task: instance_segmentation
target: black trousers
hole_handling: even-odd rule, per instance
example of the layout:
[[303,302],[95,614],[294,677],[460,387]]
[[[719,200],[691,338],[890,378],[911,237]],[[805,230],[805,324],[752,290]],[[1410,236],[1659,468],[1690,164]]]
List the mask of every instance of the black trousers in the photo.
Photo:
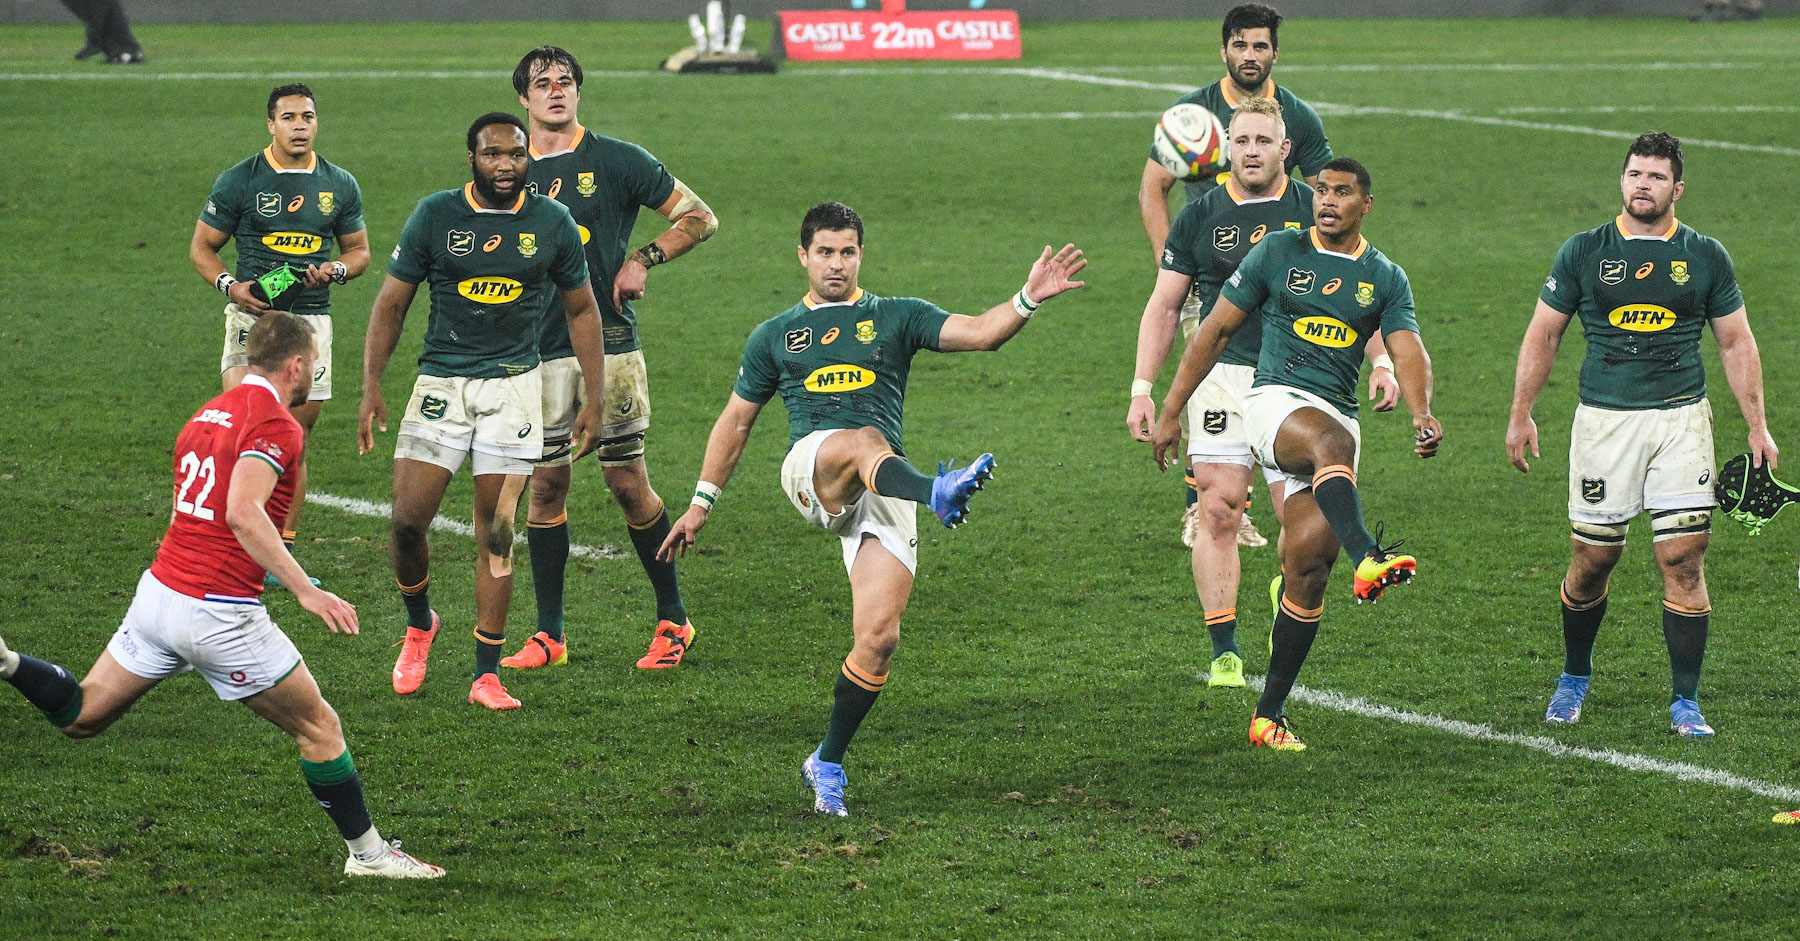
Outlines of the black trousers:
[[142,52],[141,46],[132,34],[120,0],[62,0],[63,4],[84,23],[87,44],[98,48],[105,54],[110,56],[131,52]]

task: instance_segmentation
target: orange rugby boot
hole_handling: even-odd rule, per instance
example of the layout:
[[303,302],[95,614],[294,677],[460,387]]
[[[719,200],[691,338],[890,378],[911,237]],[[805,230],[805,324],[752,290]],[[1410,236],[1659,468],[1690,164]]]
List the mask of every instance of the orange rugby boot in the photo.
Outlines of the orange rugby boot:
[[508,710],[522,707],[522,701],[512,697],[502,685],[496,674],[488,673],[476,679],[472,685],[469,697],[469,703],[478,703],[492,710]]
[[648,653],[635,664],[640,669],[662,669],[676,667],[693,643],[696,633],[690,622],[679,626],[668,620],[660,620],[657,626]]
[[501,660],[500,665],[504,667],[530,669],[561,665],[567,662],[566,641],[553,640],[546,632],[539,631],[527,640],[518,652]]
[[422,631],[410,626],[406,628],[401,650],[392,673],[393,687],[397,694],[408,694],[415,692],[420,686],[426,674],[428,652],[441,625],[440,617],[433,610],[430,631]]

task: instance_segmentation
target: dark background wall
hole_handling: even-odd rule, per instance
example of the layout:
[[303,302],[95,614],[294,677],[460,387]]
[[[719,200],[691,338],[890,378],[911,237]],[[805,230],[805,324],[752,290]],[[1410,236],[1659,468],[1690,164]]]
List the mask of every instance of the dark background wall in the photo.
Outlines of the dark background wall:
[[[488,0],[282,0],[124,0],[128,17],[136,23],[159,23],[343,21],[480,21],[493,19],[494,5]],[[1273,0],[1284,14],[1303,17],[1431,17],[1556,15],[1589,16],[1682,15],[1698,8],[1697,0],[1373,0]],[[1017,10],[1026,19],[1153,18],[1216,18],[1234,4],[1231,0],[989,0],[992,8]],[[681,19],[703,9],[705,0],[535,0],[530,6],[509,9],[538,20]],[[0,23],[74,23],[74,19],[57,0],[0,0]],[[849,9],[849,0],[732,0],[732,12],[757,17],[783,9]],[[967,9],[967,0],[910,0],[909,9]],[[1774,15],[1800,13],[1800,0],[1767,0],[1766,11]]]

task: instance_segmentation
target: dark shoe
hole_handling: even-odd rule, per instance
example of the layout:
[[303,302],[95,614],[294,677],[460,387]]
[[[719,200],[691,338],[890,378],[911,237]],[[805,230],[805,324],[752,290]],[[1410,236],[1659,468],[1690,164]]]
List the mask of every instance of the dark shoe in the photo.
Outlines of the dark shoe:
[[78,61],[83,61],[93,57],[102,53],[101,47],[91,44],[84,44],[74,55],[74,59]]
[[108,65],[129,64],[142,64],[146,61],[144,54],[140,49],[116,54],[108,55],[105,61]]

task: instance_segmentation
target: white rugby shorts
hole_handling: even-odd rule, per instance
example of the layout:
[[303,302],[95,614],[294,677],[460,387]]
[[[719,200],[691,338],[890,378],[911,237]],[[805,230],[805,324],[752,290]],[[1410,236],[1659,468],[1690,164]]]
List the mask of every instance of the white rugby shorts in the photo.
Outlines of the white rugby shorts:
[[[307,401],[322,401],[332,399],[332,317],[328,315],[295,314],[313,328],[316,354],[312,389]],[[257,318],[241,309],[234,303],[228,303],[224,309],[224,343],[220,371],[248,366],[246,342],[247,334]]]
[[864,535],[872,535],[911,572],[917,573],[917,505],[913,502],[868,491],[835,514],[827,513],[814,488],[814,472],[818,449],[837,429],[814,431],[793,444],[785,458],[781,473],[782,486],[791,503],[810,522],[840,536],[846,570],[852,569]]
[[1685,406],[1669,409],[1611,410],[1578,404],[1571,431],[1568,508],[1570,521],[1597,524],[1627,523],[1641,512],[1709,509],[1715,506],[1713,487],[1715,473],[1711,405],[1706,399]]
[[204,677],[223,701],[241,700],[271,688],[297,668],[303,659],[294,644],[271,620],[265,607],[256,599],[212,595],[199,600],[167,587],[146,570],[142,575],[129,610],[107,647],[114,659],[129,672],[146,679],[161,680],[193,669]]
[[1289,496],[1312,488],[1311,478],[1287,473],[1276,465],[1274,457],[1276,436],[1289,416],[1301,408],[1316,408],[1332,417],[1350,433],[1355,443],[1355,461],[1352,466],[1353,472],[1360,459],[1360,426],[1357,420],[1345,415],[1320,396],[1294,387],[1279,385],[1265,385],[1252,388],[1244,399],[1245,427],[1250,449],[1258,462],[1266,469],[1274,470],[1285,483],[1284,495]]
[[434,464],[455,473],[469,454],[474,452],[473,474],[530,475],[532,463],[543,454],[541,366],[515,376],[488,378],[418,376],[401,422],[395,456]]

